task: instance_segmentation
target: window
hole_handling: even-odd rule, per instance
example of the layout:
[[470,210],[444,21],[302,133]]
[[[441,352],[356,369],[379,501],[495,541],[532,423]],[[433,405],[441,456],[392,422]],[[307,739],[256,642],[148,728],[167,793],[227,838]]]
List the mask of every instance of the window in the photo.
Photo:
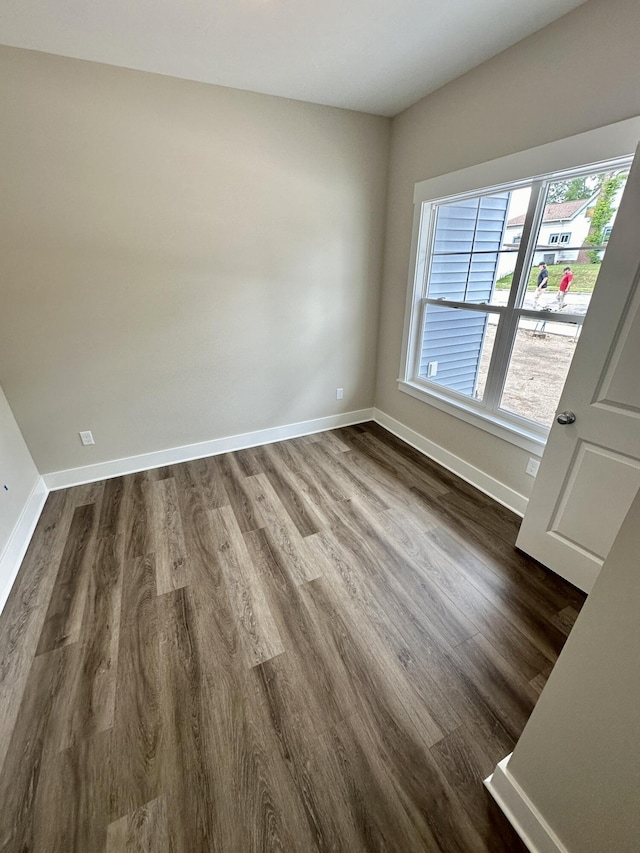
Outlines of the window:
[[[421,198],[418,194],[414,222],[414,264],[408,303],[400,389],[528,449],[538,450],[549,432],[605,249],[606,226],[596,235],[588,216],[577,217],[573,232],[552,232],[544,220],[550,203],[562,203],[566,185],[581,186],[582,199],[593,199],[592,208],[598,207],[599,189],[612,179],[616,182],[616,204],[609,212],[609,222],[613,222],[631,160],[628,156],[587,168],[551,172],[467,192]],[[566,266],[572,266],[574,279],[569,290],[559,288]],[[448,175],[424,183],[425,189],[446,187]],[[563,247],[558,259],[544,251],[551,243]],[[450,182],[461,184],[462,173],[455,173]],[[492,173],[495,164],[485,164]]]

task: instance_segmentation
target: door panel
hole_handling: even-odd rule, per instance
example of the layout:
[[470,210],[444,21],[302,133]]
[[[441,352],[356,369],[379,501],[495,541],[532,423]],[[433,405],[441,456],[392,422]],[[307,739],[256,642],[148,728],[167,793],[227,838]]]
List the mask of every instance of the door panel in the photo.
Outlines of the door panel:
[[[569,468],[567,480],[560,492],[556,511],[552,515],[549,531],[568,545],[580,547],[597,559],[604,560],[619,530],[623,518],[640,486],[640,460],[618,454],[608,449],[580,441]],[[602,501],[602,494],[616,494],[616,501]]]
[[596,393],[595,402],[608,408],[623,409],[640,416],[640,369],[640,298],[640,288],[636,284],[635,290],[629,310],[623,318],[617,333],[610,360],[605,370],[601,384]]
[[564,425],[554,422],[518,537],[517,546],[585,591],[589,591],[640,485],[640,240],[640,157],[636,156],[630,173],[582,332],[559,404],[559,410],[575,413],[575,422]]

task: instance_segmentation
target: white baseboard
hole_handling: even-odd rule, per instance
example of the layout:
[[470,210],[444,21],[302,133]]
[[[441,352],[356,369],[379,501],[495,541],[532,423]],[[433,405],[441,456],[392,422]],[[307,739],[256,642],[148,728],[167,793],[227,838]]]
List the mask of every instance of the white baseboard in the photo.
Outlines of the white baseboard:
[[0,614],[3,609],[20,568],[21,564],[42,511],[48,494],[48,490],[42,477],[39,477],[35,484],[0,558]]
[[510,774],[508,769],[509,755],[497,765],[493,774],[485,780],[485,785],[507,818],[527,847],[533,853],[569,853],[523,790]]
[[519,516],[523,516],[528,502],[527,498],[439,445],[431,441],[380,410],[373,408],[373,419],[386,429],[419,451],[506,507]]
[[141,471],[261,445],[267,444],[363,422],[373,419],[373,409],[363,409],[356,411],[258,431],[143,454],[45,474],[44,481],[49,490],[56,490]]

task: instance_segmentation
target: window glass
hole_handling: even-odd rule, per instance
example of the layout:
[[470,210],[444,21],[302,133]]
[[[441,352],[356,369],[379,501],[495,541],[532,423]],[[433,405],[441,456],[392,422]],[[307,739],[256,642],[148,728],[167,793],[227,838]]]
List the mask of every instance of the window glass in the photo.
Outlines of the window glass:
[[544,318],[536,319],[520,318],[510,358],[500,405],[502,409],[548,427],[552,424],[559,400],[569,369],[581,327],[571,323],[560,323]]
[[[552,181],[548,187],[543,217],[537,232],[533,267],[529,278],[524,307],[547,311],[562,310],[569,313],[586,314],[618,209],[628,171],[626,167],[590,173],[581,177]],[[547,287],[537,287],[540,276],[545,274]]]
[[518,189],[441,204],[436,207],[432,249],[427,288],[427,295],[429,299],[485,304],[506,304],[517,259],[522,228],[531,192],[530,186]]
[[488,366],[491,356],[498,318],[496,314],[480,311],[459,309],[426,304],[422,334],[422,344],[419,377],[475,399],[483,399]]

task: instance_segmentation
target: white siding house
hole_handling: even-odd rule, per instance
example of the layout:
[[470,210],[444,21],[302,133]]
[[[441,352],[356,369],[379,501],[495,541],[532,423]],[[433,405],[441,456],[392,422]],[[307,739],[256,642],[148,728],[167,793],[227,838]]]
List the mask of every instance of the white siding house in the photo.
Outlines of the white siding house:
[[[585,243],[590,229],[592,213],[598,198],[598,192],[588,199],[549,204],[545,208],[543,219],[533,260],[533,267],[543,262],[549,265],[559,264],[588,263],[590,259],[580,252]],[[525,219],[525,214],[508,219],[504,240],[504,249],[513,249],[519,246]],[[613,213],[609,222],[604,231],[604,244],[608,241],[613,226],[624,188],[624,183],[616,192],[612,201]],[[498,278],[512,273],[515,267],[516,255],[505,253],[500,256]]]
[[[590,227],[590,217],[587,215],[595,205],[597,193],[589,199],[550,204],[546,206],[534,258],[534,265],[544,262],[549,265],[562,263],[569,264],[577,262],[581,246],[585,243]],[[505,235],[505,248],[513,248],[519,245],[525,218],[524,214],[508,220]],[[515,255],[504,254],[501,258],[499,277],[510,274],[515,266]]]

